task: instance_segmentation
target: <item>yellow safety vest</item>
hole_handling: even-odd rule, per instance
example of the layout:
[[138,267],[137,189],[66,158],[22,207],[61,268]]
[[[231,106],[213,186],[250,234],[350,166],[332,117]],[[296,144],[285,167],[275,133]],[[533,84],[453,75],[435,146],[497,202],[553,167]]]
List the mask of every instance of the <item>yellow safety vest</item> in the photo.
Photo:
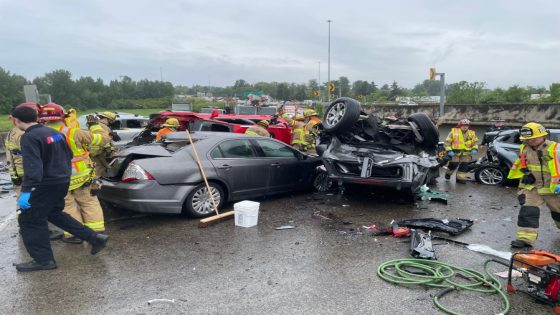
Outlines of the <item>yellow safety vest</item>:
[[[551,180],[550,187],[542,187],[538,188],[538,194],[552,194],[555,188],[560,182],[560,153],[557,142],[551,142],[551,145],[547,148],[550,159],[548,162],[547,169],[542,169],[542,171],[550,173]],[[508,175],[508,179],[521,179],[524,175],[521,169],[526,168],[531,172],[541,172],[541,166],[538,164],[530,164],[526,162],[524,148],[525,150],[525,145],[521,143],[519,156],[512,166]],[[527,185],[520,183],[518,187],[530,190],[536,187],[532,185]]]
[[462,130],[459,128],[451,128],[452,138],[451,147],[446,148],[446,151],[452,150],[458,150],[469,151],[473,149],[477,149],[476,142],[476,136],[474,130],[467,130],[467,137],[466,142],[464,138]]
[[308,132],[316,125],[320,123],[321,121],[320,119],[316,117],[312,117],[308,123],[307,123],[305,127],[305,131]]
[[[68,144],[73,154],[73,157],[71,162],[72,166],[72,172],[69,190],[71,191],[81,187],[85,184],[91,181],[94,176],[93,171],[92,162],[89,156],[89,152],[75,143],[75,134],[77,129],[64,126],[59,126],[58,131],[65,135]],[[94,138],[91,144],[93,146],[99,146],[102,139],[100,135],[94,135]]]

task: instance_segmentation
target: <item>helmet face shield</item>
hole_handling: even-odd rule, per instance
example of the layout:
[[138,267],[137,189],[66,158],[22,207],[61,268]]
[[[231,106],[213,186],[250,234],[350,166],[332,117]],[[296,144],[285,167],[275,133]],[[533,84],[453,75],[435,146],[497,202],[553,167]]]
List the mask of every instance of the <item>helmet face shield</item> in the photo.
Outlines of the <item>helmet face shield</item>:
[[532,137],[533,137],[533,130],[530,128],[529,128],[523,127],[525,128],[521,128],[520,131],[521,139],[526,138],[524,139],[528,139]]

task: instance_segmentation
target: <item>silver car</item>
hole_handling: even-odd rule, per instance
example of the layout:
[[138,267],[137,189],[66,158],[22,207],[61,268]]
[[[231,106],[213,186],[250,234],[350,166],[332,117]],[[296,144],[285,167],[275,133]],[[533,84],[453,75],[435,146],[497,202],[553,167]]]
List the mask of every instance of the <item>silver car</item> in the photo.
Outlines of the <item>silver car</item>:
[[[113,132],[114,138],[114,143],[117,147],[121,147],[127,144],[135,137],[142,132],[147,125],[149,121],[148,117],[130,113],[116,112],[117,117],[113,123],[109,126]],[[82,129],[87,129],[86,119],[87,115],[78,116],[78,120]]]
[[[227,202],[294,191],[310,189],[315,186],[322,191],[325,187],[321,180],[329,179],[321,169],[322,161],[317,157],[309,156],[279,141],[269,138],[232,133],[210,132],[195,132],[192,136],[215,200],[219,208]],[[169,134],[164,143],[157,143],[134,147],[124,150],[113,161],[98,196],[104,205],[119,207],[139,212],[158,213],[184,213],[194,217],[203,217],[213,214],[210,197],[194,158],[193,149],[189,144],[185,133],[180,132]]]

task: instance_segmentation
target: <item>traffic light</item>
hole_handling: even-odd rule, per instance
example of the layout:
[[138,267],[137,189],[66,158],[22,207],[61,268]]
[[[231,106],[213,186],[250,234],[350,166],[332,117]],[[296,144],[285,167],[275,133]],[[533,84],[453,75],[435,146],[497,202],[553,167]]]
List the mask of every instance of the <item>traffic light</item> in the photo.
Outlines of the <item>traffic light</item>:
[[436,69],[432,67],[431,69],[430,67],[429,75],[429,79],[432,81],[436,80]]

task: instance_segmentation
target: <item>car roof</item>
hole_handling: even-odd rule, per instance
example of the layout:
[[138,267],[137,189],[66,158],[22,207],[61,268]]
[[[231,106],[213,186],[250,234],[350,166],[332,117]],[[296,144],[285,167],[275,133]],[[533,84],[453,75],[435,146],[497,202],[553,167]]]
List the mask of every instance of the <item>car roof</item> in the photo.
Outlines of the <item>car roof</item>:
[[[192,139],[198,140],[215,139],[219,141],[226,139],[239,139],[260,138],[264,138],[257,136],[250,136],[245,134],[239,133],[223,132],[201,131],[192,131],[191,134]],[[188,139],[186,132],[172,132],[174,133],[167,134],[165,139],[168,141],[184,141]]]

